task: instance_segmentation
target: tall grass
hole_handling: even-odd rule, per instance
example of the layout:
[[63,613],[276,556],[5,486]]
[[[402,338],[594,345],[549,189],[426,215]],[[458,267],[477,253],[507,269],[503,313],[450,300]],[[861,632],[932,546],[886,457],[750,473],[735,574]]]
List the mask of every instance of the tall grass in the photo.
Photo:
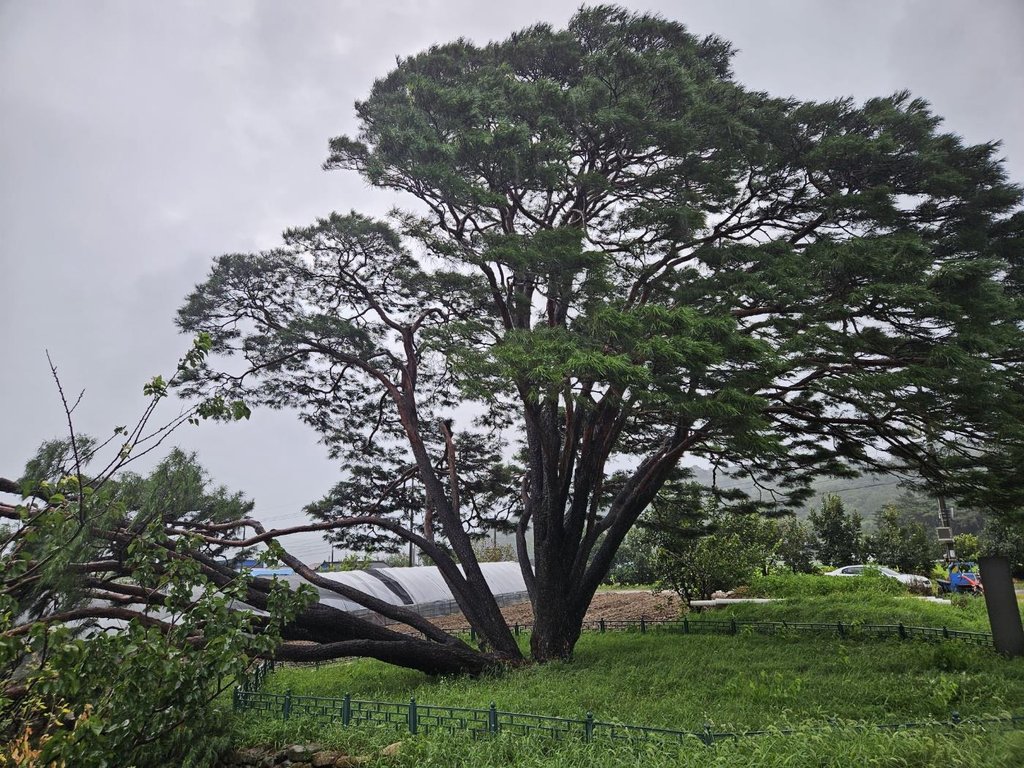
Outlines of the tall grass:
[[[978,768],[1018,768],[1024,764],[1024,733],[1008,731],[987,731],[971,728],[890,732],[859,731],[838,726],[793,734],[770,733],[764,736],[722,741],[709,748],[695,741],[681,745],[564,741],[508,735],[474,740],[466,735],[435,734],[404,738],[389,729],[328,727],[308,721],[264,721],[260,726],[258,743],[279,745],[312,741],[369,759],[368,766],[472,766],[476,768],[610,768],[627,765],[648,768],[735,768],[739,766],[786,766],[790,768],[848,768],[852,766],[899,766],[903,768]],[[382,747],[399,739],[403,742],[396,757],[380,757]]]
[[920,641],[845,641],[829,637],[793,637],[686,635],[670,632],[584,635],[571,662],[552,662],[475,680],[466,678],[435,678],[368,660],[309,668],[284,668],[268,680],[268,691],[341,698],[346,693],[361,699],[403,702],[414,696],[420,703],[486,709],[492,701],[502,710],[582,719],[589,710],[599,719],[683,730],[700,730],[706,721],[723,730],[794,724],[835,718],[881,723],[948,718],[954,708],[964,716],[1002,714],[1024,706],[1024,659],[1008,663],[988,649],[953,642],[931,643]]
[[682,766],[686,768],[734,768],[738,766],[786,766],[790,768],[848,768],[852,766],[900,766],[904,768],[925,768],[986,765],[1001,768],[1019,768],[1024,757],[1024,742],[1015,734],[1001,734],[993,738],[987,734],[889,733],[860,733],[837,731],[796,735],[779,735],[725,742],[710,749],[699,745],[668,747],[595,744],[590,745],[546,743],[538,740],[531,744],[518,744],[508,740],[492,742],[458,743],[440,739],[420,740],[411,745],[399,764],[406,766],[441,765],[504,766],[586,768],[590,766]]
[[879,572],[869,569],[860,575],[839,577],[813,574],[774,573],[766,576],[756,576],[745,590],[749,595],[759,597],[790,598],[801,598],[815,596],[832,596],[841,597],[866,595],[903,595],[908,593],[907,587],[897,580],[883,575]]
[[[645,633],[587,633],[580,639],[573,661],[537,665],[477,679],[432,677],[369,660],[353,660],[321,666],[281,668],[269,678],[266,690],[340,698],[347,692],[355,698],[399,702],[414,697],[421,703],[486,709],[492,701],[502,710],[582,719],[589,710],[598,720],[698,731],[708,722],[716,731],[803,728],[797,735],[772,734],[725,742],[710,749],[696,742],[679,747],[553,741],[507,736],[479,741],[467,734],[409,736],[388,728],[350,727],[248,714],[235,717],[236,742],[243,744],[280,744],[306,740],[330,744],[357,754],[375,755],[385,743],[405,738],[397,765],[551,766],[672,765],[695,766],[757,765],[818,766],[877,765],[924,766],[1024,766],[1024,736],[1019,732],[940,727],[894,733],[831,727],[835,721],[874,724],[948,720],[955,709],[963,718],[1024,714],[1024,660],[1006,661],[989,649],[956,642],[866,640],[833,636],[687,635],[669,629]],[[888,594],[889,587],[867,580],[817,577],[838,586],[820,594],[816,582],[790,577],[758,587],[767,593],[787,591],[793,596],[777,603],[736,605],[716,615],[749,619],[908,624],[986,630],[983,600],[962,601],[959,606],[929,603],[904,595]]]
[[774,574],[753,579],[746,592],[750,596],[776,598],[778,602],[767,604],[738,604],[714,613],[716,617],[802,622],[851,622],[885,624],[898,623],[985,632],[990,630],[984,598],[963,596],[950,601],[933,602],[910,595],[898,581],[875,574],[852,577],[833,577],[804,574]]

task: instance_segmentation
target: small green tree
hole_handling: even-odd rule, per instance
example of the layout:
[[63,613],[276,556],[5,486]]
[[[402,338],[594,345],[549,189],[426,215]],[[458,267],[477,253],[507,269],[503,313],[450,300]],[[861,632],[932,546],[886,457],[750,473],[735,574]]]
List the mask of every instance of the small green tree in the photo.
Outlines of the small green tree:
[[1002,518],[993,519],[988,522],[980,539],[980,556],[997,555],[1006,557],[1009,561],[1013,576],[1017,578],[1024,578],[1024,517]]
[[857,562],[862,559],[862,519],[858,512],[847,513],[840,497],[833,494],[828,494],[823,497],[820,509],[811,511],[809,519],[817,541],[816,547],[819,560],[824,563],[837,566]]
[[688,604],[695,599],[709,599],[714,592],[729,590],[747,582],[757,572],[762,570],[767,557],[763,536],[764,520],[755,515],[741,512],[722,505],[693,486],[663,494],[653,506],[650,525],[656,540],[655,572],[660,583],[676,592]]
[[876,532],[865,539],[865,553],[881,565],[890,566],[907,573],[929,573],[934,560],[935,550],[935,542],[930,540],[923,525],[917,522],[904,523],[900,510],[892,505],[887,505],[876,515]]
[[756,514],[749,513],[744,515],[744,524],[741,528],[752,557],[756,562],[756,567],[762,576],[767,576],[776,565],[779,559],[780,541],[779,521]]
[[814,560],[816,541],[811,525],[794,517],[787,517],[778,522],[778,557],[795,573],[811,573],[814,569]]
[[649,515],[645,515],[639,522],[638,526],[630,531],[617,553],[605,582],[611,584],[645,585],[654,583],[657,579],[657,535],[648,525]]
[[981,540],[980,537],[972,533],[961,533],[955,535],[953,545],[958,558],[966,561],[977,562],[980,555]]

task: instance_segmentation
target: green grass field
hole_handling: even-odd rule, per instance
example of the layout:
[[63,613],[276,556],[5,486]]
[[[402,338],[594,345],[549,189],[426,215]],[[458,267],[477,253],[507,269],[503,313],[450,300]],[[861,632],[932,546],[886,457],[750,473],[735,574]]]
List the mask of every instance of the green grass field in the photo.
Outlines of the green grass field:
[[940,627],[980,632],[990,632],[984,599],[966,597],[951,603],[928,602],[909,595],[882,595],[860,594],[843,600],[827,595],[818,595],[763,604],[737,604],[709,613],[708,617],[774,621],[835,623],[839,621],[872,624],[902,623],[917,626]]
[[[1005,661],[991,650],[962,643],[859,639],[824,636],[686,635],[673,631],[585,633],[571,662],[533,666],[482,679],[434,678],[367,660],[342,662],[315,668],[284,668],[272,674],[264,690],[301,694],[401,702],[485,708],[493,701],[500,710],[579,718],[590,710],[598,720],[698,731],[708,722],[718,731],[796,727],[806,732],[750,737],[706,747],[697,742],[673,746],[567,742],[509,736],[475,742],[467,733],[409,737],[396,730],[331,725],[295,719],[286,722],[252,714],[237,716],[234,729],[239,744],[280,744],[303,739],[333,744],[367,756],[384,744],[404,738],[403,751],[387,765],[599,765],[773,765],[1024,766],[1024,730],[933,727],[895,732],[857,729],[851,725],[948,720],[954,709],[964,718],[1024,714],[1024,660]],[[963,601],[957,606],[931,604],[903,596],[865,592],[841,601],[830,595],[812,595],[772,604],[736,606],[713,616],[768,620],[892,622],[985,631],[983,601]]]

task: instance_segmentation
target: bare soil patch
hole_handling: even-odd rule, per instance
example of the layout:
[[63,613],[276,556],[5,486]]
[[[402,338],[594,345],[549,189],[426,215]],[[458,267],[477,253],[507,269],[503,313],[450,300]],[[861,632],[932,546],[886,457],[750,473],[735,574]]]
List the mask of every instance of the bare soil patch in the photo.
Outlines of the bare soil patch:
[[[673,593],[653,593],[648,591],[630,592],[629,591],[597,593],[592,601],[586,616],[586,621],[609,620],[670,619],[679,617],[681,609],[681,600]],[[521,602],[504,607],[501,611],[509,625],[533,623],[532,609],[529,602]],[[431,618],[431,621],[440,628],[449,631],[466,627],[466,621],[462,614],[457,613],[447,616]]]

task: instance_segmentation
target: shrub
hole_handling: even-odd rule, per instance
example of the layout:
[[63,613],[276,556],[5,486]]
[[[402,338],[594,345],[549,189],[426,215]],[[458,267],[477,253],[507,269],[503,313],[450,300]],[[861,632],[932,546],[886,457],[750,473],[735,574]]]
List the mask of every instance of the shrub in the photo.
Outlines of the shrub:
[[778,573],[754,578],[749,585],[748,594],[755,597],[788,598],[796,598],[817,596],[865,594],[899,595],[907,593],[907,588],[897,580],[882,575],[876,570],[867,567],[860,576],[846,577],[833,577],[808,574]]

